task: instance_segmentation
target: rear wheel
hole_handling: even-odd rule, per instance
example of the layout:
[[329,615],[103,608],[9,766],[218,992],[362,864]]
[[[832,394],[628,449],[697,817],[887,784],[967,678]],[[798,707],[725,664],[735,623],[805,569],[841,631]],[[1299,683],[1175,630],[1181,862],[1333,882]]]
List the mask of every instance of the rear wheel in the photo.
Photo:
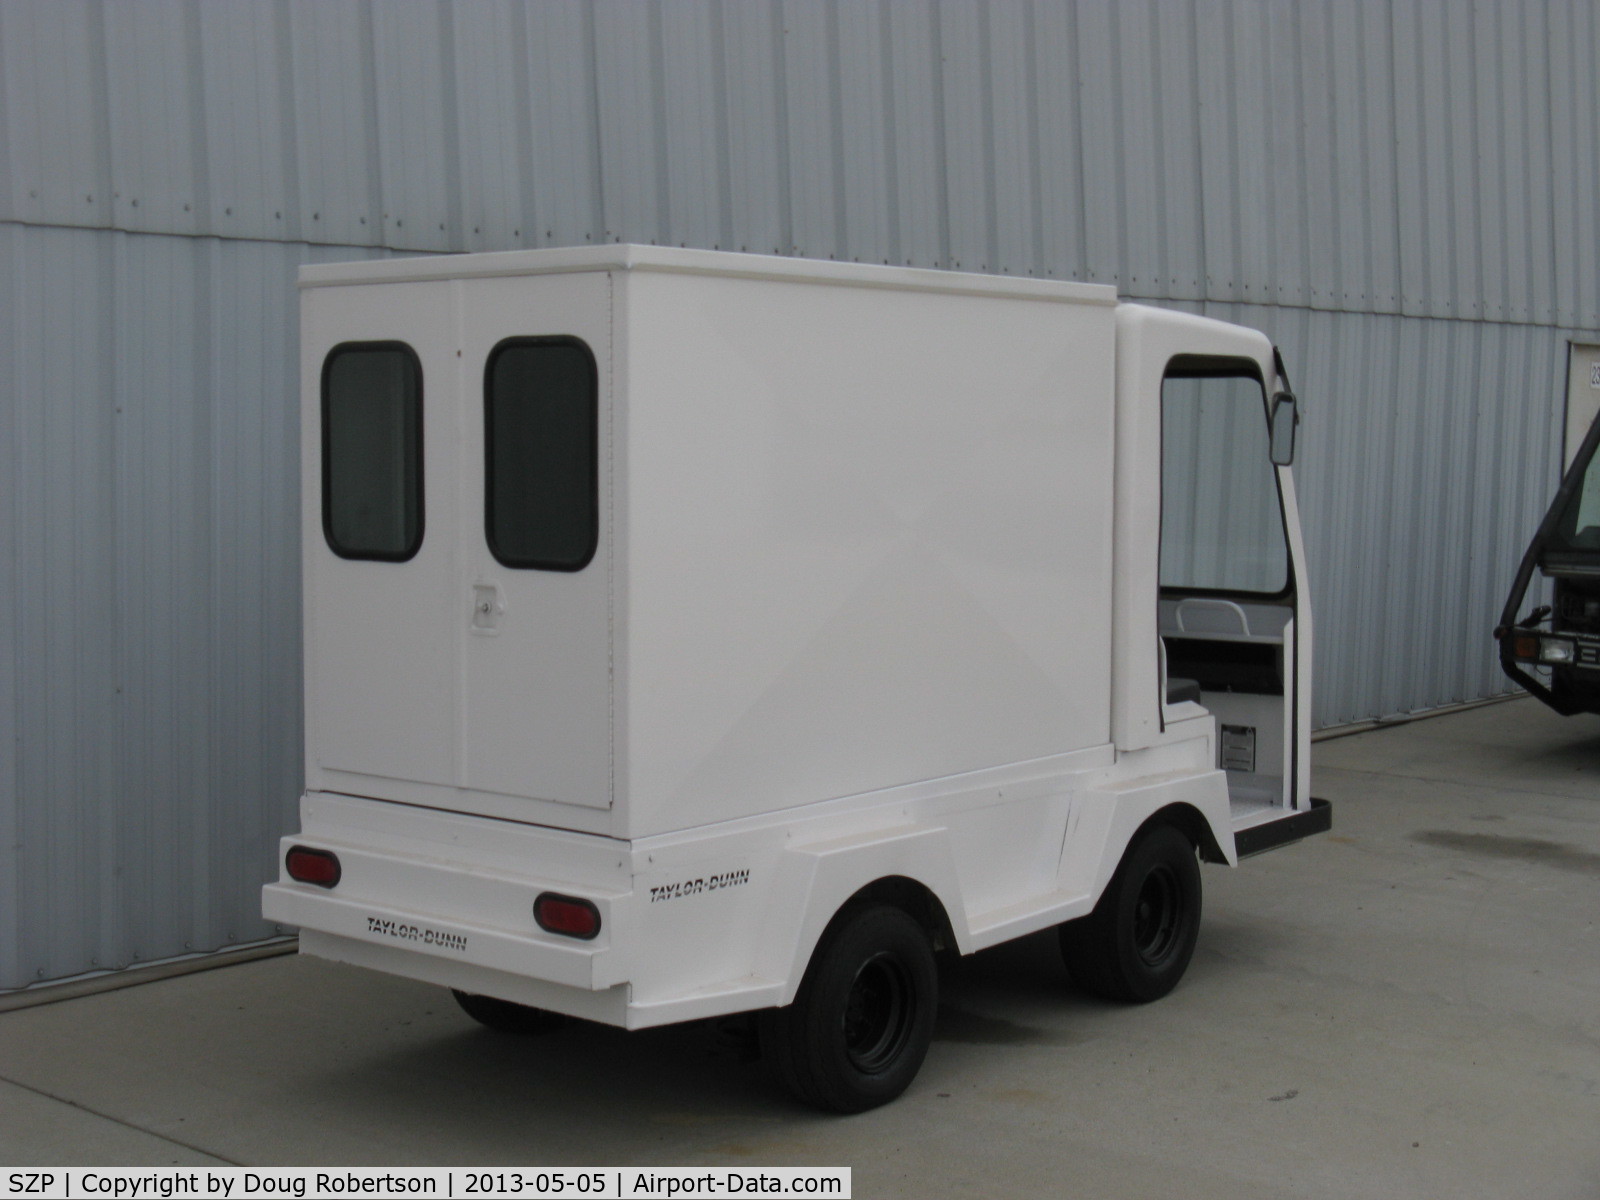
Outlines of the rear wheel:
[[564,1015],[491,997],[451,989],[453,996],[464,1012],[482,1025],[499,1032],[521,1035],[539,1034],[558,1028],[567,1023],[568,1018]]
[[781,1081],[804,1102],[832,1112],[853,1113],[881,1105],[899,1096],[918,1072],[931,1041],[937,1002],[937,974],[930,940],[920,924],[902,910],[874,904],[843,915],[825,936],[813,957],[793,1005],[763,1013],[760,1026],[762,1052]]
[[1146,1003],[1170,993],[1186,971],[1197,939],[1201,909],[1201,882],[1194,844],[1174,826],[1160,825],[1148,829],[1131,845],[1091,916],[1063,924],[1058,931],[1062,956],[1068,971],[1081,988],[1103,998]]

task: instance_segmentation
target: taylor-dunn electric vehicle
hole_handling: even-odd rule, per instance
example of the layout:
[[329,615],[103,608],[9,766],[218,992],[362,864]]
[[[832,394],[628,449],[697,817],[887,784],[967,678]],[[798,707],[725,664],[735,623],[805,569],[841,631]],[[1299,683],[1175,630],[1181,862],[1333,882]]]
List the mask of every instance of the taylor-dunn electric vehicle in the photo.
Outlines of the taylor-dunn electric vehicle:
[[1328,828],[1329,808],[1309,796],[1310,619],[1290,458],[1297,412],[1270,341],[1250,329],[1119,302],[1109,287],[665,248],[609,246],[305,267],[302,271],[307,788],[280,879],[264,889],[267,918],[300,927],[300,951],[454,988],[468,1014],[501,1029],[536,1029],[562,1014],[629,1028],[754,1012],[765,1057],[799,1097],[828,1110],[859,1111],[898,1096],[916,1074],[931,1039],[940,949],[965,954],[1057,925],[1068,969],[1091,992],[1140,1002],[1166,994],[1186,970],[1199,928],[1201,860],[1224,864]]

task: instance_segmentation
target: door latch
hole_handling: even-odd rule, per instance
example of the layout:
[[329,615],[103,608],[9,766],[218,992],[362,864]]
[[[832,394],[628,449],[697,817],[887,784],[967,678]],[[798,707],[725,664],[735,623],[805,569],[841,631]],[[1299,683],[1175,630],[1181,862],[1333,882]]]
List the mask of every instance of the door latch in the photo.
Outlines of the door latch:
[[497,585],[491,584],[474,584],[473,589],[473,608],[471,626],[474,633],[498,633],[500,620],[505,611],[505,605]]

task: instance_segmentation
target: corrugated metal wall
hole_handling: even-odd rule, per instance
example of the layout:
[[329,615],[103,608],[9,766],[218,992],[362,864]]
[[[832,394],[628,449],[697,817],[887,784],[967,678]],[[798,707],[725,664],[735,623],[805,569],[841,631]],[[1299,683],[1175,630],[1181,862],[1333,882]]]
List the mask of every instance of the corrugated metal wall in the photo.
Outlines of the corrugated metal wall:
[[0,733],[15,752],[0,757],[0,988],[268,936],[254,906],[299,787],[293,267],[311,259],[631,240],[1113,282],[1127,295],[1258,325],[1281,341],[1308,406],[1301,479],[1320,635],[1316,722],[1329,725],[1503,692],[1487,639],[1517,555],[1555,479],[1566,337],[1600,330],[1600,277],[1594,254],[1600,186],[1600,13],[1594,0],[1438,4],[1431,0],[1084,0],[1080,3],[764,0],[562,3],[408,0],[0,0],[0,372],[5,514],[0,515]]
[[276,243],[15,226],[0,226],[0,273],[7,319],[0,323],[0,383],[4,396],[5,517],[0,523],[6,586],[0,657],[6,753],[0,781],[0,986],[11,986],[265,937],[255,887],[274,864],[274,846],[292,813],[301,775],[296,317],[295,270],[300,261],[350,255]]

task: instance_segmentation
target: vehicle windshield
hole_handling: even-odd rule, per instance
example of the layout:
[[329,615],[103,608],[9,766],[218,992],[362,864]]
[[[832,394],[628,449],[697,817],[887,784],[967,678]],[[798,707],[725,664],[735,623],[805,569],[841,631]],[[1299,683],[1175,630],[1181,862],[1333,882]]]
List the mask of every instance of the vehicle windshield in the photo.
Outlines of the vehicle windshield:
[[1583,475],[1575,490],[1570,494],[1548,541],[1546,549],[1561,552],[1600,552],[1600,456],[1595,453],[1598,441],[1586,444],[1587,460],[1580,458],[1574,465],[1573,470],[1582,469]]
[[1288,548],[1276,472],[1270,461],[1266,400],[1258,375],[1214,366],[1185,370],[1181,364],[1170,368],[1162,386],[1162,490],[1159,586],[1187,593],[1215,592],[1280,596],[1290,584]]

